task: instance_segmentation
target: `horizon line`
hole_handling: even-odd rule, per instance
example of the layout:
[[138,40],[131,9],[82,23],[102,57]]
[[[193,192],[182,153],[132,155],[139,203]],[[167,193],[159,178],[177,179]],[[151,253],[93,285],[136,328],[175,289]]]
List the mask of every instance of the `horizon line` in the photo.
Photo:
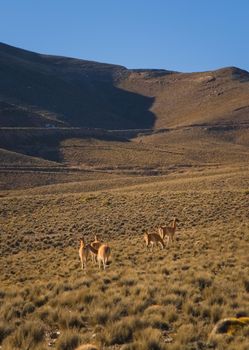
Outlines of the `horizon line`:
[[181,71],[172,69],[149,67],[145,68],[137,67],[132,67],[126,66],[122,64],[117,63],[113,63],[92,59],[86,59],[81,57],[68,55],[64,55],[53,53],[34,51],[31,49],[27,49],[22,47],[11,45],[11,44],[0,41],[0,45],[7,46],[11,48],[24,51],[43,56],[59,57],[63,58],[80,60],[84,61],[97,63],[102,64],[117,66],[124,68],[128,70],[139,70],[143,71],[150,70],[164,71],[166,72],[184,74],[199,73],[203,73],[216,71],[224,69],[236,69],[244,71],[248,73],[249,73],[247,69],[242,68],[235,65],[223,66],[216,68],[206,70],[186,71]]

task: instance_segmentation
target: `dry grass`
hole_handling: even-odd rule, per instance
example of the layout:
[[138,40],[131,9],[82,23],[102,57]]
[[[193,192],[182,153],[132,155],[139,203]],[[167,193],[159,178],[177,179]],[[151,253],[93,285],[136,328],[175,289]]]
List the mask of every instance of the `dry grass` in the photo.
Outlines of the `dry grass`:
[[[124,187],[107,191],[83,192],[81,186],[72,194],[68,188],[60,193],[49,194],[38,189],[15,192],[11,192],[0,200],[2,216],[1,264],[2,268],[0,298],[0,339],[4,350],[17,348],[44,349],[48,347],[58,349],[74,349],[80,344],[92,344],[101,349],[211,349],[245,349],[249,339],[245,332],[230,339],[222,339],[215,344],[208,344],[208,336],[213,326],[220,318],[248,313],[248,275],[249,271],[248,254],[249,243],[248,208],[248,190],[245,169],[236,168],[229,174],[225,168],[200,172],[186,173],[172,174],[168,182],[164,176],[152,183],[152,178],[143,184],[124,181]],[[78,254],[78,238],[83,234],[88,242],[96,234],[110,244],[112,250],[111,263],[105,272],[99,272],[98,267],[90,262],[86,273],[81,272]],[[167,250],[155,249],[156,255],[145,248],[142,236],[143,229],[153,230],[161,223],[169,222],[173,216],[178,216],[177,242]]]

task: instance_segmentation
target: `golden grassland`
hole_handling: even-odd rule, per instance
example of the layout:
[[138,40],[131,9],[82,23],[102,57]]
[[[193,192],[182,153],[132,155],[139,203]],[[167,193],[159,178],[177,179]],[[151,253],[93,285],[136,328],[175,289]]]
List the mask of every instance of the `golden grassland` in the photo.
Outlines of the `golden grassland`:
[[[186,74],[153,70],[127,70],[123,67],[78,60],[39,55],[39,60],[34,60],[34,54],[1,44],[2,61],[5,66],[3,84],[13,82],[18,103],[10,103],[7,89],[1,106],[2,126],[15,126],[2,131],[0,158],[0,350],[75,350],[79,345],[92,344],[81,350],[249,350],[249,329],[245,328],[233,336],[221,336],[210,340],[209,335],[217,321],[224,317],[249,316],[249,234],[248,101],[249,93],[248,72],[232,67],[210,72]],[[95,236],[111,245],[112,253],[108,268],[104,271],[89,261],[87,271],[81,271],[78,250],[81,236],[89,243]],[[145,230],[154,231],[159,225],[168,224],[176,216],[179,221],[174,245],[164,249],[147,250],[142,237]],[[102,130],[70,130],[71,125],[112,129],[112,133]],[[54,130],[33,128],[42,127],[48,122],[69,128]],[[13,64],[16,72],[26,72],[25,77],[18,82],[9,67]],[[33,98],[24,86],[34,86],[38,100]],[[129,128],[139,128],[140,134],[126,132]],[[95,103],[99,91],[102,97]],[[51,106],[51,93],[53,89],[53,102]]]
[[166,171],[170,168],[181,165],[181,167],[190,167],[204,165],[216,165],[225,164],[230,165],[234,163],[238,164],[247,162],[249,154],[247,141],[248,137],[248,129],[233,131],[220,132],[207,130],[204,128],[180,128],[145,136],[141,135],[135,138],[132,142],[108,141],[92,139],[68,139],[61,142],[59,148],[60,152],[60,156],[66,164],[75,165],[82,165],[96,169],[129,170],[151,170]]
[[[0,200],[1,222],[0,262],[1,266],[0,311],[0,340],[3,349],[46,349],[73,350],[80,344],[90,343],[101,349],[144,350],[148,349],[191,350],[219,349],[248,350],[248,328],[235,336],[228,336],[209,342],[209,335],[215,323],[223,317],[249,315],[249,262],[248,258],[249,244],[249,225],[248,214],[249,192],[248,167],[235,165],[205,169],[190,169],[165,176],[151,177],[123,177],[121,186],[121,177],[103,178],[20,190],[4,191]],[[79,239],[83,234],[87,242],[93,240],[95,234],[112,248],[111,261],[106,271],[101,271],[90,260],[86,272],[81,270],[78,254]],[[142,236],[144,230],[153,230],[161,224],[169,223],[174,215],[179,219],[175,244],[163,250],[156,247],[153,252],[146,249]]]

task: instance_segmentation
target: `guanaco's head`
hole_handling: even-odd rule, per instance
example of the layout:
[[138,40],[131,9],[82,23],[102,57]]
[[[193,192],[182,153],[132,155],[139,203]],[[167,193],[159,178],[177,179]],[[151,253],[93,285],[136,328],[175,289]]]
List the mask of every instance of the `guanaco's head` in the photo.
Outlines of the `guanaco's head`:
[[80,246],[83,247],[85,246],[85,242],[83,237],[81,238],[80,239]]
[[176,225],[179,220],[175,217],[174,217],[172,226],[175,230],[176,229]]
[[143,236],[146,243],[147,246],[148,244],[148,234],[146,231]]

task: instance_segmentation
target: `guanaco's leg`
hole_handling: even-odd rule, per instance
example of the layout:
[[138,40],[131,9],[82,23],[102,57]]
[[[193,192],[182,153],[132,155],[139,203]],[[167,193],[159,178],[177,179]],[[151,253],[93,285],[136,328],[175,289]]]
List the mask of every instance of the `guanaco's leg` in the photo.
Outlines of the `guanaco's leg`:
[[169,246],[170,236],[168,234],[167,239],[167,248]]

